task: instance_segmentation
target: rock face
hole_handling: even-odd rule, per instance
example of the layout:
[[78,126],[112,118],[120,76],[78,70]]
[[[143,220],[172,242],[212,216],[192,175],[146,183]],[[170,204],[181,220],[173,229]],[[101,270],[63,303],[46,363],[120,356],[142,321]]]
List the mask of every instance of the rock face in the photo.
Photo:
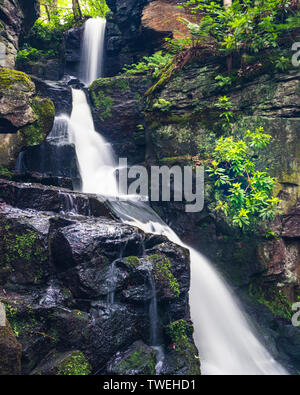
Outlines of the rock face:
[[17,157],[22,147],[29,145],[40,144],[52,129],[54,117],[54,106],[51,100],[35,96],[35,85],[25,73],[4,68],[0,68],[0,162],[0,166],[10,168],[14,166]]
[[143,57],[151,54],[162,45],[164,38],[170,35],[170,32],[167,32],[163,29],[155,31],[152,26],[149,26],[149,20],[145,19],[145,26],[142,25],[142,17],[145,6],[151,2],[151,0],[109,0],[107,3],[114,15],[108,22],[107,27],[106,41],[107,67],[104,75],[111,76],[118,74],[124,65],[135,63]]
[[118,156],[128,158],[131,163],[136,163],[143,162],[145,158],[146,139],[145,138],[145,119],[143,110],[145,105],[144,98],[144,93],[147,88],[151,86],[151,79],[145,78],[119,76],[121,77],[97,79],[90,87],[91,98],[94,105],[94,116],[96,129],[100,132],[111,142]]
[[0,35],[0,42],[5,48],[5,55],[4,59],[0,59],[2,67],[14,68],[19,42],[20,35],[28,31],[39,16],[39,0],[3,0],[1,3],[1,13],[0,20],[1,24]]
[[6,326],[0,328],[0,375],[17,375],[21,373],[21,360],[22,348],[21,344],[17,341],[16,337],[8,321],[6,321]]
[[[70,356],[70,350],[78,350],[86,360],[93,372],[118,372],[136,369],[137,358],[144,361],[139,370],[141,374],[155,374],[156,354],[149,346],[152,338],[150,306],[154,301],[152,284],[155,284],[158,312],[156,334],[165,351],[164,372],[171,374],[182,373],[182,365],[173,362],[177,352],[170,347],[169,325],[180,320],[189,325],[189,313],[188,296],[190,276],[188,251],[169,242],[165,237],[146,234],[138,229],[111,219],[116,216],[110,209],[108,203],[92,195],[83,195],[64,190],[31,184],[21,184],[1,180],[0,193],[2,200],[0,215],[1,252],[0,265],[0,287],[6,290],[3,301],[10,306],[8,316],[23,347],[22,362],[22,374],[58,374]],[[197,358],[179,358],[184,365],[186,374],[200,373]],[[198,354],[192,339],[191,330],[185,340],[185,346],[193,356]]]

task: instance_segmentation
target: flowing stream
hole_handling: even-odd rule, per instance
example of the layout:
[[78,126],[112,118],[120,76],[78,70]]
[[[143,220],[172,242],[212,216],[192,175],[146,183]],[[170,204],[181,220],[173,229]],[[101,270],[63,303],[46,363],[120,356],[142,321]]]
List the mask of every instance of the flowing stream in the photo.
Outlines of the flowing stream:
[[[190,297],[191,313],[195,331],[194,338],[200,354],[202,374],[213,374],[231,375],[236,374],[270,375],[287,374],[284,368],[275,361],[256,336],[227,285],[214,269],[211,263],[197,251],[185,245],[178,237],[147,204],[137,197],[130,196],[126,198],[121,200],[112,199],[111,204],[112,208],[122,221],[137,226],[146,232],[166,235],[170,240],[190,250],[191,260],[191,286]],[[73,109],[69,125],[69,138],[75,145],[82,181],[82,191],[109,196],[118,196],[118,187],[115,174],[117,167],[113,150],[110,144],[99,134],[95,130],[91,112],[84,91],[80,90],[73,90]],[[88,84],[101,75],[103,60],[103,49],[105,29],[105,22],[102,18],[91,19],[86,22],[82,50],[81,76],[83,83]],[[152,314],[157,315],[156,306],[152,305]],[[153,327],[151,336],[156,336]]]

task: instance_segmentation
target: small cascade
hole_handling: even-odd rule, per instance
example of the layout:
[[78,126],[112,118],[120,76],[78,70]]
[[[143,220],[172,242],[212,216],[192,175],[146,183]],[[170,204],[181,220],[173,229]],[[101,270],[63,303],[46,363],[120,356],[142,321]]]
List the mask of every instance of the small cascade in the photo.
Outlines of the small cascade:
[[151,270],[149,268],[148,277],[151,294],[151,298],[149,306],[149,310],[150,332],[150,341],[152,346],[157,346],[158,344],[158,318],[157,299],[155,283]]
[[70,122],[70,141],[75,144],[76,152],[79,164],[82,181],[82,191],[86,193],[97,193],[101,194],[105,190],[105,195],[116,196],[118,192],[116,177],[116,172],[117,168],[112,148],[100,134],[95,131],[92,115],[84,91],[73,89],[73,109]]
[[111,265],[110,271],[109,272],[108,287],[109,291],[107,297],[107,303],[110,304],[114,304],[115,302],[115,295],[117,278],[116,277],[116,261],[114,261]]
[[83,83],[88,86],[95,80],[99,77],[103,75],[103,58],[104,44],[106,25],[106,19],[100,18],[90,18],[85,24],[81,57],[80,78]]

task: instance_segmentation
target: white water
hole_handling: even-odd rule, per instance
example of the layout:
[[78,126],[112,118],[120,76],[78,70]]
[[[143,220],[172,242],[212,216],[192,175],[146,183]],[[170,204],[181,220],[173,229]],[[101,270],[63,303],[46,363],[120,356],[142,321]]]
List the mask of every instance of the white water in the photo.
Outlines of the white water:
[[106,19],[100,18],[93,18],[95,19],[90,19],[85,23],[85,27],[83,39],[81,61],[81,78],[82,82],[88,86],[95,80],[102,75],[103,63],[103,54],[105,34],[106,24]]
[[[195,329],[195,342],[199,350],[203,374],[219,374],[226,375],[241,374],[266,375],[286,374],[285,370],[276,362],[256,337],[225,282],[221,279],[207,259],[195,250],[190,248],[192,276],[190,297],[191,313]],[[117,195],[117,185],[114,173],[116,166],[112,148],[100,135],[95,132],[91,113],[84,92],[73,90],[73,112],[71,118],[71,134],[75,145],[83,183],[83,191],[96,193],[108,196]],[[157,215],[150,207],[141,201],[128,197],[127,201],[112,202],[112,207],[123,221],[135,225],[147,232],[167,235],[170,240],[187,248],[178,237]],[[102,25],[98,20],[89,23],[91,30],[85,37],[83,53],[87,53],[88,48],[99,48],[101,43],[94,43],[98,34],[92,34],[92,27],[97,33]],[[91,70],[85,72],[91,76],[94,72],[94,61],[89,62]],[[102,54],[102,49],[96,55]]]
[[86,193],[95,193],[102,194],[105,190],[105,195],[109,195],[113,196],[117,195],[117,186],[114,174],[116,170],[115,162],[112,148],[99,133],[95,131],[94,125],[90,108],[84,91],[72,89],[73,101],[73,108],[70,121],[70,131],[69,131],[71,143],[75,143],[76,152],[82,180],[82,191]]

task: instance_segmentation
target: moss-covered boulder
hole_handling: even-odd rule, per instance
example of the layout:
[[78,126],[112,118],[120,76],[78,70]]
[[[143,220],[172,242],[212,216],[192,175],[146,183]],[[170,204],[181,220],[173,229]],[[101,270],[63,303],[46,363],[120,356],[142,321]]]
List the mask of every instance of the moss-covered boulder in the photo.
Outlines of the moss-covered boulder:
[[55,112],[54,106],[51,100],[35,97],[35,85],[25,73],[18,71],[0,68],[0,167],[6,167],[10,168],[14,166],[17,157],[22,148],[26,146],[40,144],[52,129]]
[[156,357],[156,353],[154,349],[146,345],[141,341],[137,341],[127,350],[122,352],[118,352],[107,364],[107,370],[108,374],[121,375],[155,375]]
[[21,362],[22,348],[21,344],[17,341],[16,337],[8,321],[6,321],[6,326],[2,327],[0,325],[0,375],[16,375],[20,374],[21,370]]
[[31,374],[34,375],[69,375],[73,376],[78,375],[89,375],[91,372],[91,367],[83,353],[77,350],[73,351],[69,351],[61,353],[55,351],[49,354],[38,366]]
[[32,124],[22,129],[21,131],[24,141],[24,145],[29,146],[41,144],[45,139],[52,128],[54,119],[55,109],[53,102],[47,98],[34,97],[31,101],[31,106],[37,118],[37,120]]

